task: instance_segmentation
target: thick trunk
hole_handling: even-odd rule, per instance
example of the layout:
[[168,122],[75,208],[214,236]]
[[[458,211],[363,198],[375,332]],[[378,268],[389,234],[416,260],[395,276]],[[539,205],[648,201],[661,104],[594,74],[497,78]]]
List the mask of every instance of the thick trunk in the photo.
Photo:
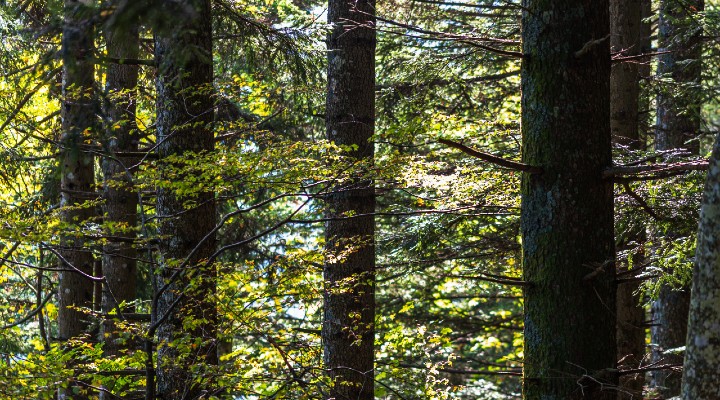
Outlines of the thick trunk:
[[[639,123],[640,65],[636,58],[628,62],[619,62],[612,67],[611,80],[611,131],[614,142],[631,150],[641,150],[645,141],[641,140]],[[617,286],[617,352],[620,369],[638,369],[645,354],[645,330],[644,326],[645,312],[639,297],[640,280],[635,278],[636,272],[625,269],[619,271],[625,279]],[[618,57],[632,57],[643,53],[646,40],[644,36],[643,7],[648,0],[610,0],[611,28],[611,50]],[[622,390],[618,391],[618,399],[641,398],[644,384],[644,373],[620,377],[620,383]],[[645,240],[644,227],[640,227],[629,232],[619,232],[620,247],[637,246]],[[632,255],[634,265],[640,265],[645,257],[640,251]]]
[[[373,161],[374,149],[372,138],[374,130],[374,88],[375,84],[374,65],[375,42],[374,19],[374,1],[362,0],[352,3],[342,0],[329,0],[328,18],[333,27],[328,40],[328,77],[326,119],[328,139],[339,145],[356,146],[355,150],[347,151],[346,155],[364,164],[348,182],[335,188],[326,198],[327,213],[328,217],[342,217],[326,223],[326,247],[329,254],[324,269],[325,288],[323,329],[324,361],[331,383],[328,399],[374,399],[374,281],[375,275],[374,218],[371,214],[376,210],[373,180],[366,176]],[[365,216],[341,219],[353,215]]]
[[525,288],[525,351],[523,392],[525,399],[614,399],[618,395],[610,388],[618,381],[612,371],[616,365],[613,206],[612,183],[602,180],[601,171],[611,165],[610,104],[609,1],[585,1],[567,0],[535,1],[525,0],[522,21],[524,59],[522,77],[522,98],[523,160],[527,164],[543,167],[544,173],[523,175],[521,223]]
[[[62,44],[63,76],[61,113],[62,117],[62,129],[60,158],[61,188],[61,206],[65,207],[62,212],[62,218],[65,223],[76,226],[71,235],[65,235],[62,239],[59,281],[58,335],[61,340],[74,339],[88,331],[90,317],[75,307],[93,308],[93,282],[90,278],[93,273],[93,254],[80,233],[83,223],[95,218],[95,207],[81,205],[95,198],[94,177],[94,158],[82,146],[94,134],[96,107],[94,95],[93,36],[94,31],[89,10],[79,1],[65,0]],[[83,392],[87,388],[77,387]],[[66,393],[61,393],[63,399]]]
[[[658,75],[673,78],[664,87],[657,99],[657,115],[655,141],[655,148],[659,151],[680,148],[686,149],[695,154],[699,152],[700,103],[691,90],[684,86],[699,84],[701,68],[701,27],[697,19],[697,11],[703,10],[705,3],[701,0],[682,2],[671,0],[663,0],[660,6],[660,18],[658,28],[659,51],[668,53],[660,55],[658,63]],[[651,331],[653,347],[653,362],[668,364],[682,364],[682,356],[667,353],[667,350],[683,346],[685,341],[687,330],[687,313],[689,308],[690,294],[688,289],[674,290],[668,287],[661,287],[658,300],[653,304],[653,327]],[[670,397],[678,395],[680,391],[681,375],[675,371],[659,370],[652,373],[652,385],[662,397]]]
[[[137,161],[137,157],[129,157],[123,152],[137,152],[139,137],[136,122],[136,93],[138,77],[138,66],[112,63],[107,66],[106,77],[106,91],[107,95],[105,115],[106,123],[103,141],[103,146],[108,155],[102,160],[104,211],[105,234],[109,237],[103,248],[102,272],[106,282],[102,289],[102,299],[101,310],[104,314],[134,312],[134,307],[127,305],[121,308],[119,304],[132,302],[136,297],[136,284],[137,252],[133,245],[136,235],[138,196],[132,185],[132,167]],[[137,22],[126,21],[121,24],[106,25],[106,45],[108,57],[120,59],[137,59],[139,51],[139,36]],[[101,326],[100,339],[104,341],[104,354],[111,357],[119,354],[121,349],[128,349],[127,341],[120,342],[121,337],[113,320],[122,317],[118,316],[106,320]],[[100,399],[111,397],[104,392],[100,392]],[[110,386],[115,390],[123,389],[114,384]]]
[[[104,247],[103,273],[106,280],[102,296],[102,312],[109,313],[114,311],[133,312],[133,308],[127,306],[121,310],[117,308],[121,302],[130,302],[135,299],[136,281],[137,252],[132,244],[136,234],[138,197],[132,186],[132,167],[138,160],[134,157],[128,157],[124,152],[137,152],[139,138],[135,117],[136,104],[135,95],[138,78],[138,66],[113,63],[108,65],[106,76],[106,88],[108,96],[106,115],[107,124],[104,141],[105,150],[110,154],[102,162],[104,182],[104,221],[111,226],[105,231],[109,238]],[[137,59],[139,51],[139,37],[137,24],[107,26],[106,39],[108,57],[120,59]],[[115,341],[114,324],[109,320],[103,327],[102,336],[106,341],[104,348],[106,354],[113,355],[117,353],[118,347]]]
[[720,392],[720,380],[715,379],[720,368],[720,297],[717,289],[720,285],[720,135],[716,139],[710,163],[701,212],[693,276],[692,290],[682,385],[682,398],[686,400],[704,400],[717,399]]
[[[215,226],[216,212],[213,192],[204,191],[192,196],[180,195],[172,189],[162,188],[158,191],[157,212],[160,223],[161,255],[160,287],[167,287],[159,297],[154,319],[169,315],[158,328],[158,395],[164,399],[193,399],[213,392],[214,384],[211,377],[202,375],[203,367],[217,364],[216,333],[217,312],[214,301],[216,272],[214,266],[205,262],[214,253],[215,237],[209,234]],[[162,9],[170,15],[175,24],[157,30],[155,44],[155,57],[159,64],[157,84],[157,122],[158,150],[162,172],[180,167],[176,164],[162,165],[163,159],[169,156],[201,152],[213,149],[212,50],[210,0],[187,0],[179,4],[173,1],[164,2]],[[182,183],[185,175],[181,172],[170,178],[175,182]],[[181,269],[177,268],[183,260],[187,262]]]

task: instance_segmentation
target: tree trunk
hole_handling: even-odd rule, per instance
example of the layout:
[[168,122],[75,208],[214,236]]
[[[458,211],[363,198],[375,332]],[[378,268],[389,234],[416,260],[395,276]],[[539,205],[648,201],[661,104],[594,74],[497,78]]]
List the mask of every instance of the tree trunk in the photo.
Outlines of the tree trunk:
[[[693,94],[693,90],[677,87],[680,85],[699,84],[701,69],[701,27],[696,19],[697,11],[702,11],[705,3],[701,0],[682,2],[671,0],[662,0],[660,7],[660,16],[658,32],[659,52],[669,52],[661,55],[658,62],[658,75],[671,77],[672,81],[664,87],[657,99],[657,115],[655,141],[656,150],[686,149],[695,154],[699,153],[700,103]],[[687,313],[689,308],[690,294],[687,288],[679,290],[664,286],[660,290],[658,299],[653,303],[653,325],[651,332],[653,347],[653,362],[664,364],[682,364],[682,356],[664,353],[668,350],[684,345],[687,332]],[[681,374],[668,370],[659,370],[652,373],[652,385],[663,398],[672,397],[680,394]]]
[[[641,150],[645,142],[641,139],[639,122],[640,78],[638,59],[634,59],[628,62],[619,62],[612,67],[611,78],[611,131],[614,142],[631,150]],[[617,286],[617,352],[620,369],[635,369],[639,367],[645,354],[645,311],[639,296],[640,279],[635,279],[637,274],[633,271],[623,268],[623,278],[628,278]],[[643,36],[645,30],[643,24],[643,7],[647,0],[610,0],[611,28],[611,51],[618,57],[632,57],[643,53],[647,38]],[[641,399],[644,382],[644,374],[635,374],[621,377],[619,382],[622,390],[618,391],[618,399]],[[635,247],[640,248],[646,237],[643,225],[629,231],[618,233],[619,248]],[[641,265],[645,257],[641,250],[632,254],[634,265]]]
[[717,399],[720,392],[720,380],[715,379],[720,368],[720,297],[717,289],[720,285],[720,212],[720,134],[716,139],[709,167],[700,218],[689,313],[688,332],[682,382],[682,398],[686,400],[703,400]]
[[[83,148],[85,141],[90,139],[96,127],[95,115],[97,111],[94,91],[93,38],[94,31],[90,10],[79,1],[66,0],[64,6],[64,19],[62,39],[63,80],[61,109],[62,127],[60,158],[62,221],[74,227],[62,236],[59,282],[58,335],[60,340],[66,341],[89,332],[89,316],[74,307],[93,308],[93,282],[90,278],[93,273],[93,256],[81,233],[84,224],[95,217],[95,206],[83,206],[86,202],[95,199],[94,174],[94,160],[92,155]],[[68,393],[61,392],[59,397],[64,398],[73,390],[68,388]],[[86,387],[78,386],[75,390],[85,393]],[[87,398],[74,393],[73,398]]]
[[[138,78],[138,66],[112,62],[108,65],[106,75],[106,87],[107,97],[105,115],[107,121],[103,143],[104,150],[110,154],[102,160],[104,187],[104,222],[110,226],[104,230],[108,238],[103,248],[103,264],[102,271],[106,281],[102,293],[102,312],[106,314],[113,312],[134,312],[134,307],[130,306],[119,308],[119,304],[132,302],[136,297],[136,284],[137,252],[133,245],[136,235],[138,196],[132,185],[132,167],[138,161],[136,157],[128,157],[126,152],[136,152],[138,148],[139,136],[136,123],[136,93]],[[106,44],[108,57],[118,59],[137,59],[139,52],[139,39],[138,26],[135,21],[125,21],[106,26]],[[101,340],[106,341],[103,348],[106,356],[114,356],[123,348],[128,348],[117,342],[119,337],[112,319],[107,319],[101,328]]]
[[[216,210],[213,192],[204,190],[191,196],[178,194],[173,188],[162,187],[158,189],[157,210],[161,240],[160,294],[153,321],[168,315],[158,328],[158,395],[165,400],[195,399],[201,396],[209,397],[216,388],[210,376],[203,373],[205,367],[217,364],[216,343],[217,311],[215,305],[216,272],[212,263],[205,262],[215,251],[215,236],[211,232],[215,226]],[[184,154],[185,160],[200,152],[213,150],[213,102],[211,16],[209,0],[188,0],[177,3],[169,0],[162,3],[162,9],[174,23],[158,28],[155,34],[155,56],[158,63],[157,94],[157,136],[161,173],[165,174],[174,173],[169,179],[177,184],[193,186],[186,181],[187,175],[178,163],[162,162],[165,158]]]
[[[324,361],[331,383],[328,399],[348,399],[369,400],[374,398],[374,319],[375,307],[374,290],[375,268],[374,224],[375,198],[373,180],[367,176],[373,163],[374,147],[372,140],[374,129],[375,45],[374,16],[375,6],[373,0],[360,0],[354,3],[343,0],[329,0],[328,21],[333,25],[328,40],[328,77],[326,119],[328,139],[339,145],[357,147],[344,153],[350,158],[357,160],[358,164],[354,177],[344,184],[337,186],[326,197],[327,216],[337,218],[326,223],[326,248],[328,255],[324,269],[325,288],[323,330]],[[359,217],[345,218],[354,215]]]
[[609,2],[565,0],[539,1],[523,0],[523,27],[522,118],[524,163],[544,168],[544,173],[523,175],[521,223],[525,288],[525,348],[523,395],[525,399],[616,399],[617,393],[610,388],[618,381],[612,370],[616,365],[613,205],[612,183],[602,179],[601,171],[611,165],[610,105]]
[[698,136],[701,104],[694,91],[677,86],[685,84],[699,84],[701,76],[701,44],[702,28],[697,14],[704,9],[704,0],[694,0],[681,1],[674,0],[661,0],[658,30],[659,53],[664,53],[658,57],[658,76],[669,77],[673,80],[664,87],[657,99],[656,150],[666,150],[678,148],[687,149],[694,153],[698,153],[699,145]]

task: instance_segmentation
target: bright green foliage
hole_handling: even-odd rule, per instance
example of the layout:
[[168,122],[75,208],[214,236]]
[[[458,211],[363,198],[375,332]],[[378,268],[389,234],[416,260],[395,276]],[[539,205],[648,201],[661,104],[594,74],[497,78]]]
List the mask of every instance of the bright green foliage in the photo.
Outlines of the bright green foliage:
[[[159,260],[171,266],[183,266],[184,259],[166,260],[159,250],[155,206],[158,188],[189,199],[183,206],[193,208],[195,194],[213,192],[217,203],[217,253],[212,257],[217,267],[217,293],[210,294],[218,309],[219,366],[187,365],[198,381],[211,380],[221,389],[217,398],[268,399],[319,399],[326,390],[320,339],[324,252],[323,196],[339,184],[355,179],[358,171],[372,174],[377,190],[377,239],[376,398],[389,399],[517,399],[523,359],[521,265],[519,238],[520,174],[479,160],[436,142],[440,137],[516,161],[520,159],[520,116],[519,7],[513,3],[481,0],[468,6],[404,0],[378,2],[377,111],[374,165],[359,165],[341,156],[341,148],[324,140],[325,17],[320,2],[255,0],[246,2],[214,1],[215,150],[155,158],[155,68],[142,64],[137,101],[141,152],[131,188],[141,198],[138,227],[101,219],[101,211],[89,221],[60,222],[57,161],[59,131],[59,5],[58,1],[8,1],[0,7],[0,262],[0,399],[50,399],[75,376],[95,395],[100,387],[124,398],[143,397],[147,356],[142,346],[150,325],[145,317],[134,320],[84,309],[93,330],[106,318],[115,318],[125,350],[120,356],[105,359],[96,329],[74,343],[57,343],[57,248],[61,236],[81,235],[97,257],[108,235],[135,230],[139,261],[136,314],[151,314]],[[661,263],[636,266],[655,279],[647,282],[648,294],[661,282],[687,283],[703,173],[695,172],[668,180],[632,183],[631,187],[664,219],[652,222],[659,231],[682,232],[682,240],[647,243]],[[617,187],[616,225],[619,232],[649,221],[644,207]],[[718,128],[716,63],[706,62],[704,117],[709,132]],[[180,353],[191,354],[204,343],[180,337],[171,343]],[[710,36],[719,25],[716,2],[709,1],[705,22]],[[98,136],[91,134],[85,144],[98,161],[107,155]],[[642,159],[650,154],[617,149],[616,164]],[[104,78],[103,43],[98,36],[96,76],[100,88]],[[102,198],[92,198],[81,206],[100,210]],[[181,324],[188,330],[204,321],[185,318]],[[714,44],[705,50],[708,62],[718,58]],[[149,61],[153,50],[144,47],[139,58]],[[199,280],[188,279],[184,290],[192,290]],[[152,33],[143,29],[140,36],[150,40]],[[101,5],[97,5],[98,19],[105,18]],[[671,267],[673,275],[656,276]]]

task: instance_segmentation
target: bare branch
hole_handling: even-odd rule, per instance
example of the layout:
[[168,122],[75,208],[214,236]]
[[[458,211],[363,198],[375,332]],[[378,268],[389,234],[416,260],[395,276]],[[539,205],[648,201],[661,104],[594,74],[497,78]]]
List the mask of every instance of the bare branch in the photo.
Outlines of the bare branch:
[[522,163],[509,160],[487,153],[481,152],[454,141],[443,139],[438,139],[438,142],[460,150],[467,154],[493,164],[503,167],[518,171],[525,172],[532,174],[539,174],[543,172],[542,167],[533,166]]
[[606,169],[602,175],[604,179],[611,179],[617,182],[624,182],[661,179],[691,171],[704,171],[708,169],[708,160],[697,160],[682,163],[642,165],[638,166],[617,166]]

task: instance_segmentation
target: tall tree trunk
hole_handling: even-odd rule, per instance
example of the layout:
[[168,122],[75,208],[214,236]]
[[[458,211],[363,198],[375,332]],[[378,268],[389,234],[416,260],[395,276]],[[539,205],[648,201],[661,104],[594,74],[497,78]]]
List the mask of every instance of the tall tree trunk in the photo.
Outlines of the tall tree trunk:
[[[212,232],[217,218],[213,192],[203,191],[191,196],[179,194],[171,188],[159,188],[156,212],[160,221],[161,251],[160,291],[155,319],[168,315],[158,328],[158,395],[165,400],[195,399],[202,396],[209,397],[215,389],[211,377],[202,375],[203,367],[217,364],[216,341],[217,312],[214,299],[216,284],[216,271],[213,265],[206,262],[215,250],[215,238]],[[213,150],[213,82],[211,13],[209,0],[187,0],[179,2],[169,0],[162,2],[162,9],[174,23],[158,28],[155,34],[155,56],[159,66],[157,82],[157,142],[162,174],[174,170],[173,181],[182,183],[187,175],[175,169],[181,167],[176,163],[163,163],[163,159],[184,154],[187,159],[200,152]],[[186,260],[184,267],[178,265]],[[194,204],[188,208],[188,201]]]
[[[95,132],[96,124],[95,115],[97,111],[94,90],[94,68],[92,60],[94,56],[92,10],[79,1],[66,0],[64,4],[64,20],[62,38],[63,79],[61,111],[62,128],[60,156],[61,190],[61,201],[63,222],[76,227],[62,238],[59,283],[58,335],[60,340],[68,340],[89,332],[89,316],[75,307],[93,308],[93,282],[90,278],[93,273],[93,255],[80,232],[83,224],[95,217],[95,207],[82,205],[95,198],[94,177],[94,158],[83,146]],[[73,391],[69,388],[67,393],[61,391],[60,397],[64,398]],[[86,387],[77,386],[76,390],[86,393]],[[76,394],[72,398],[86,398]]]
[[612,372],[616,364],[613,199],[612,183],[602,179],[601,171],[611,165],[610,104],[609,2],[600,0],[589,1],[563,0],[534,1],[524,0],[522,21],[523,35],[522,106],[523,160],[527,164],[543,167],[542,174],[523,175],[521,223],[525,288],[525,348],[523,394],[525,399],[616,399],[617,393],[604,384],[614,385],[617,379]]
[[701,45],[702,27],[698,18],[698,13],[704,10],[704,0],[661,0],[658,28],[658,38],[660,55],[658,61],[658,76],[669,76],[673,81],[664,87],[657,100],[656,150],[666,150],[680,148],[687,149],[694,153],[698,153],[699,145],[698,135],[701,105],[694,91],[679,87],[684,84],[699,84],[701,75]]
[[344,0],[329,0],[328,19],[333,28],[328,39],[328,78],[326,116],[327,138],[339,145],[356,146],[354,150],[348,150],[345,155],[362,165],[349,182],[334,189],[326,198],[327,216],[335,218],[326,224],[326,246],[328,257],[324,269],[325,288],[323,329],[324,361],[331,383],[329,399],[369,400],[374,398],[374,321],[375,307],[374,290],[375,268],[374,224],[375,198],[373,180],[367,176],[374,157],[374,146],[372,139],[375,118],[374,105],[376,35],[374,29],[375,0],[359,0],[355,3]]
[[[135,307],[127,306],[119,308],[120,304],[132,302],[136,297],[136,284],[137,252],[133,244],[136,235],[138,196],[132,185],[132,167],[138,160],[126,153],[138,151],[139,134],[136,123],[136,93],[138,78],[138,65],[122,64],[122,60],[139,58],[139,41],[138,24],[134,21],[123,21],[106,26],[106,44],[108,57],[119,60],[109,63],[106,74],[106,128],[103,142],[104,150],[110,154],[102,160],[104,187],[104,213],[105,223],[110,225],[105,231],[108,239],[103,248],[103,265],[102,270],[106,283],[103,287],[102,296],[102,312],[106,314],[113,312],[133,312]],[[101,327],[101,340],[105,340],[104,349],[106,356],[116,356],[119,350],[125,347],[118,343],[118,334],[112,319],[108,319]],[[117,7],[120,0],[115,0],[113,5]]]
[[[638,60],[634,59],[628,62],[619,62],[612,67],[611,78],[611,131],[614,142],[631,150],[641,150],[645,141],[641,140],[639,123],[640,77]],[[645,356],[645,310],[639,297],[640,282],[635,271],[625,268],[620,270],[624,278],[617,288],[617,346],[618,364],[621,369],[637,369]],[[611,30],[611,51],[619,57],[630,57],[642,54],[647,37],[643,37],[643,7],[647,0],[610,0]],[[644,373],[622,376],[619,383],[622,390],[618,391],[618,399],[641,399],[644,382]],[[640,248],[646,237],[644,224],[618,234],[620,248]],[[640,250],[631,254],[633,265],[641,265],[645,256]]]
[[[697,11],[702,11],[704,7],[704,0],[690,0],[681,2],[676,0],[662,0],[660,7],[660,14],[658,39],[660,52],[668,52],[659,56],[658,67],[658,75],[671,77],[672,81],[664,87],[657,99],[657,115],[655,141],[655,146],[658,151],[682,148],[697,154],[699,150],[698,132],[700,128],[700,104],[691,91],[678,85],[699,84],[701,69],[701,48],[700,44],[702,29],[697,19]],[[653,362],[668,364],[682,364],[682,355],[666,354],[667,350],[683,346],[686,338],[690,294],[688,288],[677,290],[663,285],[660,290],[658,299],[652,304],[653,318],[653,325],[651,332],[653,347]],[[652,384],[663,397],[671,397],[680,394],[681,374],[668,370],[659,370],[652,373]]]
[[720,368],[720,298],[720,293],[717,289],[720,284],[720,136],[716,138],[709,166],[709,171],[705,187],[703,203],[701,210],[692,285],[691,298],[682,384],[682,399],[689,400],[717,399],[720,392],[720,380],[715,379]]

